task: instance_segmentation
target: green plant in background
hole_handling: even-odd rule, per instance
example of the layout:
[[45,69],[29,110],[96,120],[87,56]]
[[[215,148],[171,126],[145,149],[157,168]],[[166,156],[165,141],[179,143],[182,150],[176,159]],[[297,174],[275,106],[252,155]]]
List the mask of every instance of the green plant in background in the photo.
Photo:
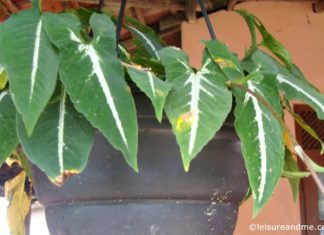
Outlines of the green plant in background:
[[[258,214],[270,198],[281,176],[288,177],[295,195],[298,190],[299,179],[310,174],[306,172],[300,172],[294,159],[297,155],[306,165],[321,188],[316,172],[324,172],[322,168],[311,161],[299,145],[284,123],[284,109],[288,110],[303,128],[320,141],[316,133],[289,107],[289,100],[299,100],[311,106],[316,112],[320,119],[324,120],[324,96],[306,80],[298,68],[294,65],[288,52],[265,28],[258,18],[243,10],[237,11],[246,21],[251,31],[252,46],[241,61],[225,44],[215,40],[205,42],[201,69],[192,68],[185,52],[178,48],[166,46],[152,30],[129,18],[124,26],[136,36],[137,51],[131,55],[120,44],[116,53],[116,32],[115,25],[109,15],[80,10],[58,14],[41,12],[38,4],[34,4],[34,8],[14,14],[0,26],[0,163],[3,163],[20,144],[28,159],[44,171],[52,182],[61,186],[67,176],[79,173],[85,168],[94,139],[95,130],[98,129],[115,148],[121,151],[126,161],[135,171],[139,171],[137,163],[138,129],[135,105],[129,84],[133,83],[151,100],[158,121],[162,120],[163,110],[170,122],[180,148],[184,169],[188,172],[191,161],[214,136],[221,127],[231,110],[235,109],[235,129],[241,140],[242,150],[254,202],[254,215]],[[257,45],[256,30],[258,30],[263,38],[261,43]]]

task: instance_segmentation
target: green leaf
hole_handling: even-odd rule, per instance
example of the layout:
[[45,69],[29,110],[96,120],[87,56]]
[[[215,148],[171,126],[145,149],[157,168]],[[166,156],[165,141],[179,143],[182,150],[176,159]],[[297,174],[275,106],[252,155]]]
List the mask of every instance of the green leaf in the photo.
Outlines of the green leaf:
[[0,64],[0,90],[2,90],[6,87],[8,80],[8,76],[6,72],[2,66]]
[[292,108],[290,106],[288,101],[286,99],[284,104],[286,109],[292,116],[298,125],[301,127],[310,135],[321,144],[321,154],[323,154],[324,152],[324,143],[322,140],[314,130],[314,129],[305,122],[297,113],[293,112]]
[[311,163],[310,164],[313,168],[315,172],[320,173],[324,173],[324,167],[317,164],[317,163],[310,159],[307,160]]
[[164,68],[160,61],[155,60],[151,58],[141,57],[137,56],[133,56],[131,59],[131,60],[133,63],[141,65],[143,67],[147,67],[151,69],[151,71],[157,74],[163,74],[165,73]]
[[253,24],[257,27],[263,38],[262,45],[265,47],[275,55],[290,69],[292,66],[292,60],[290,55],[287,49],[269,33],[265,27],[259,19],[254,15],[242,9],[236,11],[245,19],[246,23],[247,22],[251,32],[253,41],[256,42],[254,28],[252,25]]
[[285,177],[292,179],[302,178],[307,177],[311,175],[309,172],[295,171],[288,171],[284,170],[282,176]]
[[167,96],[171,88],[171,86],[167,83],[163,81],[150,71],[145,71],[134,68],[128,67],[127,69],[130,76],[133,82],[137,85],[139,89],[147,95],[150,99],[154,107],[155,113],[157,118],[161,123],[163,113],[163,109],[165,102]]
[[299,100],[304,102],[312,107],[316,112],[319,119],[324,120],[324,95],[320,93],[315,89],[311,86],[295,77],[285,68],[281,67],[279,73],[277,77],[277,81],[281,90],[284,91],[286,98],[290,100]]
[[[162,64],[164,65],[166,73],[166,81],[173,86],[179,80],[184,80],[188,79],[188,64],[189,62],[188,57],[183,51],[178,48],[174,47],[168,47],[159,51],[159,55],[161,58]],[[181,65],[182,63],[182,66],[178,66]],[[168,69],[171,68],[173,69]]]
[[295,200],[296,202],[299,192],[299,188],[300,180],[301,178],[309,176],[311,174],[308,172],[301,172],[298,166],[296,161],[293,159],[291,154],[288,149],[286,149],[284,170],[283,172],[283,176],[288,178],[293,195],[294,202]]
[[127,50],[128,49],[124,46],[120,44],[118,44],[118,48],[119,52],[118,50],[120,60],[124,62],[130,63],[131,61],[131,56]]
[[260,68],[260,71],[265,74],[271,74],[275,76],[279,73],[278,65],[279,65],[277,61],[276,61],[270,56],[264,52],[260,50],[256,50],[251,56],[251,58],[255,65],[255,68]]
[[297,65],[293,64],[290,71],[296,78],[298,78],[305,83],[306,83],[314,89],[319,92],[319,89],[316,87],[311,83],[307,80],[302,72],[298,67]]
[[146,50],[150,55],[153,59],[160,60],[159,53],[158,55],[158,50],[162,49],[165,45],[162,40],[155,32],[153,29],[142,24],[134,19],[130,18],[126,18],[129,24],[126,25],[126,28],[134,34],[138,40],[138,46],[142,49]]
[[[227,88],[225,84],[226,79],[221,71],[215,64],[206,51],[201,68],[198,72],[194,72],[188,63],[188,59],[186,54],[180,50],[171,47],[162,49],[160,53],[161,58],[166,70],[166,76],[168,81],[172,81],[174,85],[167,99],[165,106],[165,111],[172,125],[173,132],[174,132],[181,151],[182,159],[185,170],[188,171],[191,161],[214,136],[222,125],[231,109],[232,103],[232,94]],[[215,70],[210,70],[212,68]]]
[[239,10],[235,10],[235,12],[236,12],[242,16],[246,22],[249,28],[249,30],[251,34],[251,48],[250,53],[253,53],[257,48],[257,42],[255,26],[253,18],[252,19],[250,15],[247,11],[240,9]]
[[299,69],[295,66],[293,66],[293,73],[289,71],[270,56],[266,53],[260,50],[256,50],[251,56],[251,60],[252,59],[256,67],[260,67],[260,71],[265,74],[273,75],[277,77],[277,82],[281,90],[285,92],[287,99],[293,99],[300,100],[304,102],[313,107],[316,111],[319,118],[322,119],[324,118],[324,96],[311,84],[305,79]]
[[[244,93],[235,90],[236,103],[235,116],[235,129],[241,140],[242,151],[246,167],[254,201],[254,217],[257,215],[268,201],[274,190],[282,173],[284,162],[284,150],[283,133],[281,127],[270,111],[250,93]],[[256,83],[251,80],[247,82],[247,88],[268,100],[274,107],[280,107],[278,91],[275,95],[275,90],[269,81],[274,82],[265,77],[260,83]],[[274,103],[279,103],[275,106]]]
[[259,30],[263,37],[262,45],[264,46],[274,54],[289,68],[291,68],[292,64],[292,60],[290,55],[287,49],[269,33],[261,22],[259,26],[256,26],[260,29]]
[[25,152],[30,160],[46,173],[50,180],[57,185],[62,185],[64,179],[70,175],[79,173],[85,168],[93,142],[94,136],[94,128],[85,120],[83,116],[76,111],[67,96],[65,89],[63,89],[60,97],[49,104],[42,114],[31,137],[28,137],[22,123],[21,117],[17,114],[17,126],[19,138]]
[[13,14],[3,25],[3,31],[2,42],[0,46],[3,57],[3,61],[5,69],[8,74],[10,82],[10,89],[12,97],[18,111],[22,116],[28,134],[30,136],[39,117],[49,100],[55,88],[58,71],[58,58],[45,33],[43,18],[37,9],[32,9]]
[[276,75],[277,77],[278,71],[277,62],[271,57],[262,51],[261,50],[257,50],[251,54],[247,61],[250,61],[249,66],[248,64],[249,74],[245,77],[240,80],[250,80],[258,86],[261,86],[263,91],[262,92],[266,99],[280,116],[283,112],[279,94],[279,88],[278,90]]
[[16,110],[9,93],[6,91],[4,91],[0,93],[0,166],[6,159],[16,147],[18,144],[18,140],[16,132],[16,121],[15,123]]
[[28,161],[28,159],[25,153],[20,151],[17,151],[17,156],[20,162],[22,167],[24,170],[24,171],[31,182],[32,182],[33,178],[31,172],[30,165]]
[[214,61],[222,70],[227,77],[228,79],[232,80],[239,79],[244,76],[244,74],[241,66],[238,57],[231,52],[226,45],[218,41],[211,40],[209,41],[205,41],[204,44],[205,44],[207,49]]
[[45,19],[46,30],[51,40],[60,50],[60,60],[65,62],[60,64],[60,77],[68,92],[77,110],[85,116],[91,123],[95,127],[99,129],[113,146],[122,152],[128,164],[136,171],[138,170],[137,163],[138,130],[135,106],[133,98],[131,94],[130,89],[124,79],[124,70],[119,60],[117,59],[115,49],[116,42],[115,33],[115,27],[111,20],[108,16],[97,14],[92,15],[90,21],[94,34],[93,40],[89,43],[85,43],[80,34],[80,20],[75,16],[68,14],[54,15],[56,14],[46,14]]

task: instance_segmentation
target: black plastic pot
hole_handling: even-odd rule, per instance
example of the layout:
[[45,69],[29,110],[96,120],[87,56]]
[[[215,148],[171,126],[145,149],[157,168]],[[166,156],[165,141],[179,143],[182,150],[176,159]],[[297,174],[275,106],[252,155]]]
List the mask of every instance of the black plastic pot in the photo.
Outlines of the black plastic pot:
[[33,166],[32,171],[35,190],[38,199],[46,208],[46,218],[51,235],[189,235],[232,234],[236,223],[239,205],[247,191],[248,183],[238,138],[234,131],[232,121],[228,120],[221,130],[192,163],[188,173],[184,172],[178,147],[167,120],[159,125],[154,117],[152,108],[145,97],[140,94],[136,98],[140,129],[139,138],[139,164],[140,172],[136,173],[127,165],[119,152],[113,149],[100,133],[96,134],[96,139],[87,168],[79,175],[73,176],[60,188],[53,185],[37,167]]

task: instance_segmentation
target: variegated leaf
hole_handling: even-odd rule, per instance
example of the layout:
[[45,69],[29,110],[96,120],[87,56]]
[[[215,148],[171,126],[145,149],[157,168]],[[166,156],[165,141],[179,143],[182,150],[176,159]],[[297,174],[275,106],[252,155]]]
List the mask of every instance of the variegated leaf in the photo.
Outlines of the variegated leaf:
[[[173,132],[175,133],[177,141],[180,147],[184,167],[187,172],[191,161],[214,136],[222,125],[231,109],[232,101],[232,94],[227,88],[225,84],[226,79],[219,68],[215,64],[211,58],[205,53],[203,64],[200,70],[196,73],[189,65],[187,56],[181,50],[173,48],[165,48],[160,51],[161,58],[166,70],[167,81],[172,81],[174,85],[167,99],[165,106],[166,113],[172,125]],[[210,70],[212,68],[215,70]]]
[[14,105],[11,99],[10,94],[6,91],[4,91],[0,93],[0,166],[6,159],[16,147],[18,144],[18,140],[16,132],[16,121],[15,123],[16,110]]
[[29,138],[23,126],[22,121],[19,115],[17,117],[17,126],[19,138],[25,152],[30,160],[46,173],[52,182],[58,185],[62,185],[63,181],[70,175],[79,173],[85,168],[92,145],[94,137],[94,129],[84,118],[84,117],[75,110],[72,103],[69,100],[64,88],[60,97],[49,104],[42,114],[38,122],[32,135]]
[[0,46],[3,59],[3,64],[9,77],[11,94],[18,111],[21,115],[25,125],[28,135],[31,135],[34,127],[41,113],[48,102],[55,88],[58,71],[58,59],[56,54],[45,33],[44,27],[43,17],[37,9],[33,9],[22,11],[11,16],[8,20],[3,23],[3,32],[2,41]]
[[244,75],[243,71],[240,64],[238,57],[231,52],[226,45],[217,40],[212,40],[204,42],[208,51],[213,59],[218,65],[222,70],[225,75],[226,75],[228,79],[233,80],[242,78]]
[[75,16],[68,14],[55,15],[50,13],[45,16],[46,30],[51,40],[60,50],[60,60],[65,62],[60,64],[60,77],[66,88],[77,110],[85,116],[90,121],[92,125],[100,130],[114,147],[122,152],[127,162],[134,170],[138,171],[137,162],[138,128],[134,101],[129,88],[124,79],[124,70],[120,62],[116,56],[116,48],[115,27],[111,20],[108,16],[97,14],[92,15],[90,21],[94,34],[93,40],[89,43],[84,41],[80,33],[81,28],[79,19]]
[[171,85],[157,77],[153,72],[149,71],[145,71],[134,68],[129,67],[127,70],[133,82],[137,85],[139,89],[147,95],[151,101],[154,107],[155,113],[157,118],[161,123],[163,113],[163,109],[165,102],[167,96],[171,88]]
[[[282,136],[282,130],[276,119],[273,117],[271,112],[250,93],[244,93],[240,91],[235,91],[236,100],[235,119],[235,128],[241,140],[242,150],[254,201],[254,216],[256,216],[270,198],[279,179],[283,171],[284,159],[284,144]],[[271,100],[275,97],[278,97],[278,90],[276,95],[273,92],[273,85],[267,84],[269,78],[264,78],[261,83],[255,83],[251,80],[247,82],[247,88],[253,92],[271,101],[272,104],[279,101]]]
[[324,120],[324,95],[319,92],[307,83],[295,77],[285,68],[281,67],[279,73],[277,77],[277,81],[281,90],[285,93],[287,99],[291,100],[293,99],[302,101],[311,106],[316,112],[319,119]]
[[319,92],[315,87],[306,80],[301,72],[294,64],[292,72],[289,71],[266,53],[257,49],[252,55],[251,58],[254,62],[255,66],[260,68],[261,71],[266,74],[272,75],[277,77],[277,83],[279,84],[279,88],[286,94],[286,98],[299,100],[304,102],[311,106],[316,110],[317,114],[320,119],[324,119],[324,95]]
[[127,26],[126,24],[127,29],[133,33],[140,43],[138,44],[140,50],[146,50],[147,52],[152,58],[156,60],[160,60],[160,57],[157,51],[164,47],[163,41],[159,38],[159,36],[155,33],[153,29],[141,24],[141,23],[131,18],[127,18],[128,22],[132,24],[132,25],[128,24]]

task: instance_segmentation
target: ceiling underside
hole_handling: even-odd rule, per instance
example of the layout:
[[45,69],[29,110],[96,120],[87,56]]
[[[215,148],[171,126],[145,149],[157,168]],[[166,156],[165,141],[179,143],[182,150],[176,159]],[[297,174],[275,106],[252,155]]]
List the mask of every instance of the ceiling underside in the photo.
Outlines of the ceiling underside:
[[[180,24],[184,21],[194,22],[197,16],[200,16],[200,9],[196,0],[128,0],[125,15],[135,17],[142,23],[150,26],[163,37],[167,44],[177,46],[181,46],[181,39]],[[98,0],[42,0],[42,10],[45,11],[60,12],[72,8],[76,9],[82,7],[97,9],[100,1]],[[0,22],[5,20],[13,13],[31,7],[31,0],[0,0]],[[244,1],[254,1],[252,0],[203,0],[209,13],[222,9],[232,9],[236,3]],[[119,9],[121,0],[106,0],[104,6],[103,10],[117,13]],[[121,34],[121,40],[131,51],[133,46],[131,42],[131,34],[124,29]],[[317,7],[320,11],[323,4],[324,0],[318,0],[322,3],[317,4]],[[305,0],[308,1],[318,1],[316,0]],[[276,2],[281,0],[272,0]],[[292,1],[300,1],[298,0],[289,0]]]

